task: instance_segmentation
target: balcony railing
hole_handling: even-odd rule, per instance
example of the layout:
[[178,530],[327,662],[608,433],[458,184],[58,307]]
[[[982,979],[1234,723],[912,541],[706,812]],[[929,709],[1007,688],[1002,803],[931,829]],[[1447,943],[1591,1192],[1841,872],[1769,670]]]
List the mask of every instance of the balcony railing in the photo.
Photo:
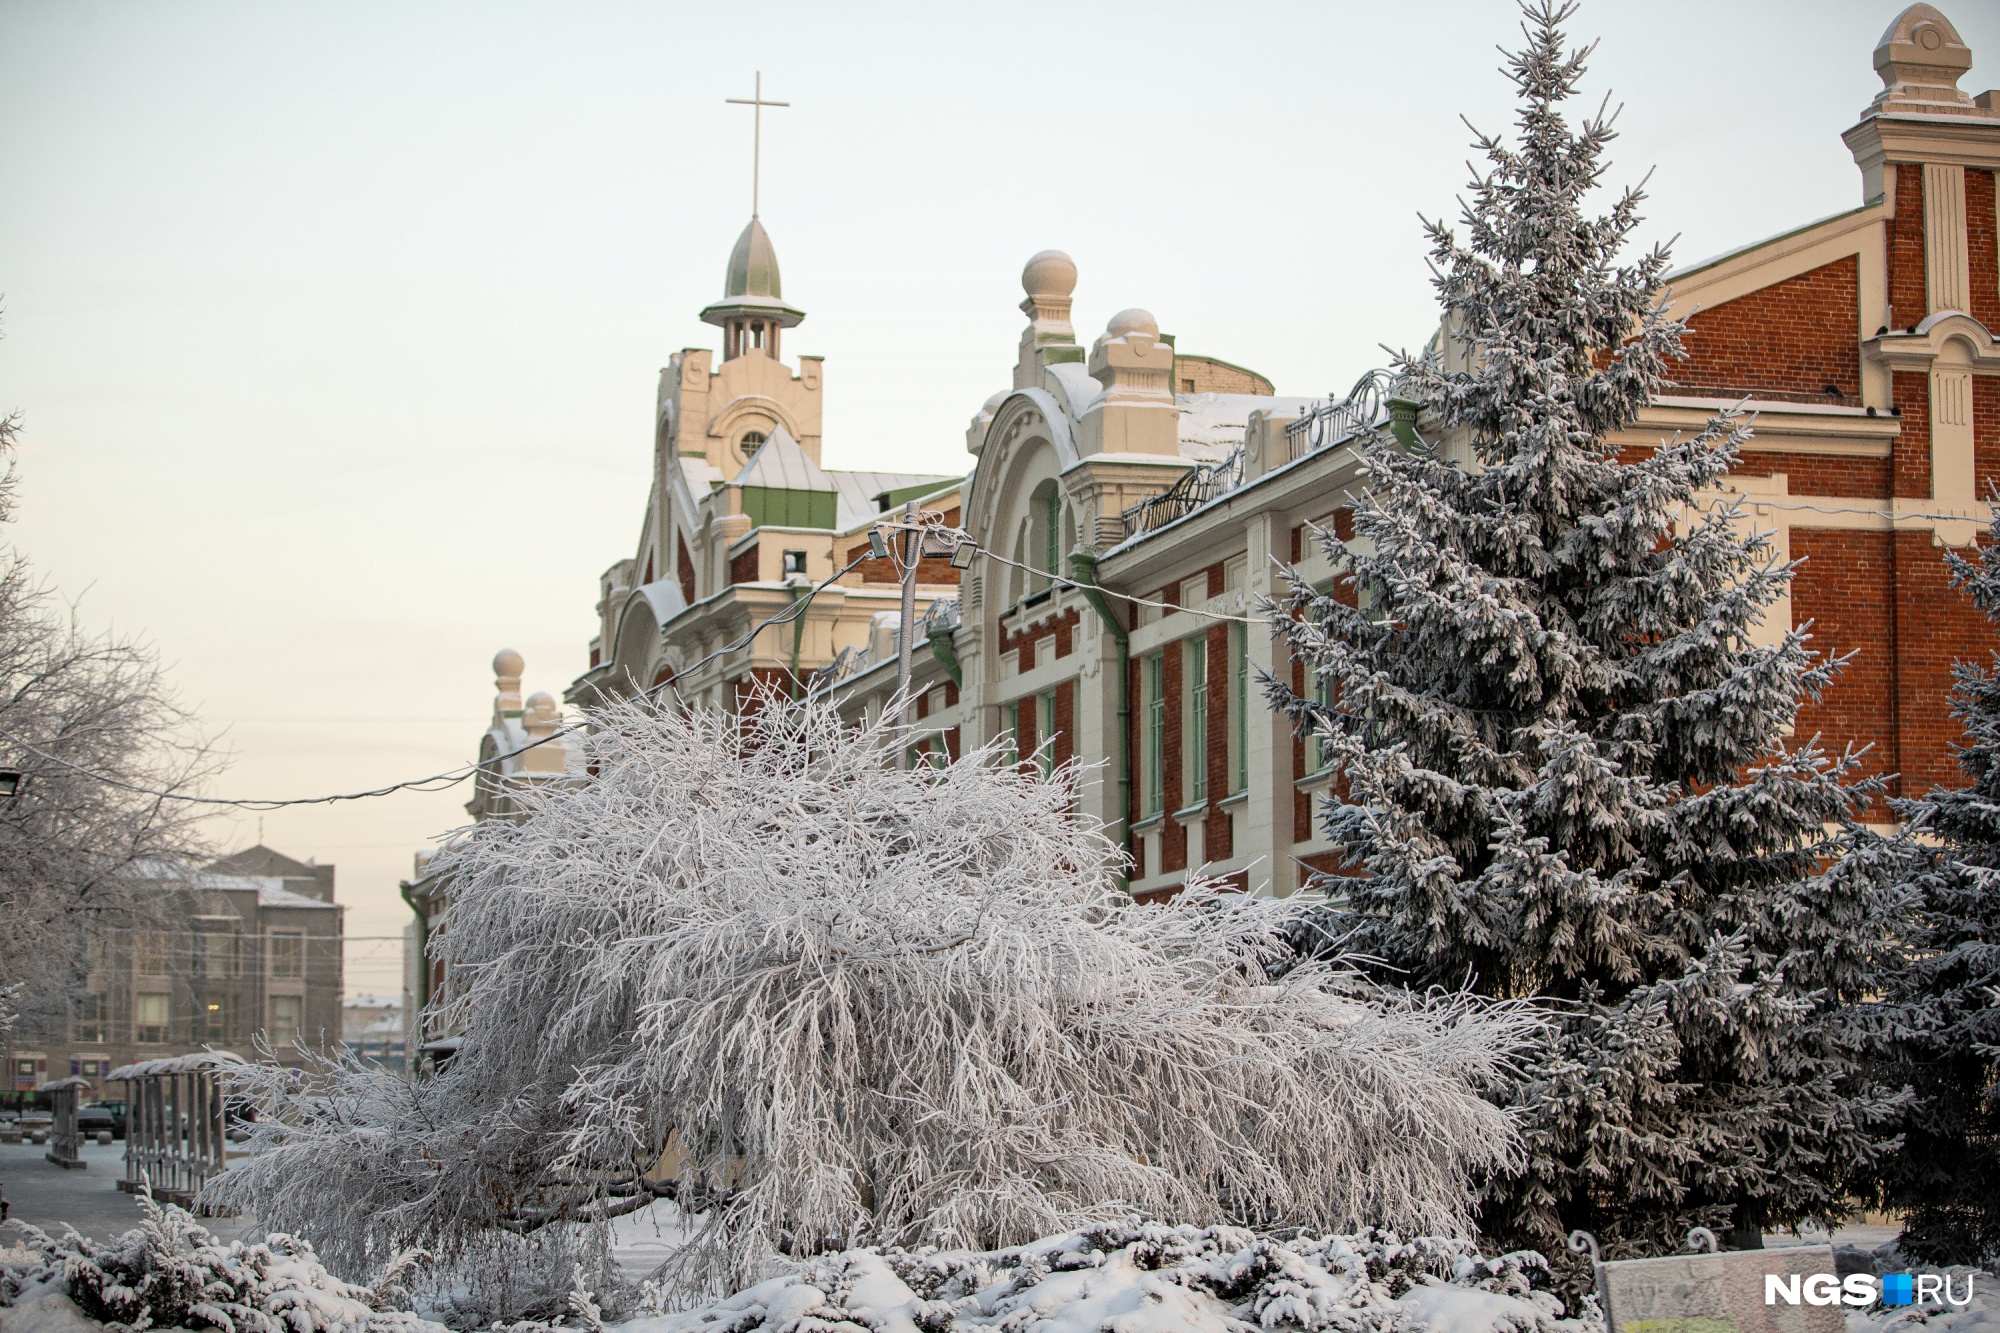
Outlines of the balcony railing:
[[1375,369],[1363,376],[1343,399],[1334,400],[1331,396],[1286,426],[1286,456],[1281,462],[1288,463],[1313,452],[1351,438],[1387,420],[1387,402],[1394,379],[1387,370]]
[[1134,504],[1121,513],[1125,537],[1157,530],[1190,513],[1242,484],[1244,473],[1244,451],[1240,446],[1218,463],[1197,466],[1182,474],[1167,491]]

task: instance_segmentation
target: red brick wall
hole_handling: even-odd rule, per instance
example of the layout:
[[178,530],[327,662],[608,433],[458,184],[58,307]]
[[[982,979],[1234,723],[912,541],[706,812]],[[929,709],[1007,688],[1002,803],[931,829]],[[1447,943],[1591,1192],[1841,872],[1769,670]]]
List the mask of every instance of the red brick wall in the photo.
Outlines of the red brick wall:
[[1036,658],[1036,646],[1042,639],[1054,639],[1054,658],[1060,659],[1069,655],[1073,650],[1075,632],[1080,622],[1080,610],[1071,607],[1061,615],[1030,624],[1025,629],[1015,630],[1002,626],[999,642],[999,653],[1019,652],[1018,670],[1025,673],[1034,669]]
[[1860,364],[1858,338],[1858,257],[1850,256],[1695,313],[1689,320],[1688,358],[1671,369],[1679,393],[1715,396],[1781,397],[1860,404]]
[[1734,472],[1748,476],[1768,476],[1780,471],[1787,474],[1790,494],[1882,499],[1891,496],[1892,458],[1869,459],[1745,450]]
[[1968,659],[1984,662],[1996,641],[1986,620],[1965,596],[1950,588],[1944,550],[1935,544],[1929,532],[1896,533],[1896,668],[1898,696],[1895,722],[1900,795],[1916,796],[1937,785],[1956,787],[1966,782],[1951,750],[1963,739],[1963,728],[1949,711],[1953,662]]
[[1820,733],[1828,749],[1839,751],[1849,739],[1877,740],[1877,748],[1867,759],[1867,772],[1880,773],[1895,770],[1896,650],[1894,599],[1894,547],[1890,533],[1792,528],[1791,555],[1804,561],[1792,588],[1793,624],[1799,627],[1811,622],[1812,648],[1821,654],[1856,653],[1817,703],[1806,702],[1799,712],[1796,730],[1800,741]]
[[[1131,876],[1134,880],[1144,878],[1148,872],[1145,865],[1143,840],[1129,832],[1131,826],[1144,816],[1141,807],[1143,754],[1142,745],[1143,679],[1141,658],[1133,657],[1127,660],[1127,754],[1129,761],[1127,792],[1127,853],[1133,860]],[[1136,616],[1136,603],[1132,608]]]
[[1990,487],[2000,483],[2000,377],[1976,374],[1973,378],[1973,421],[1976,493],[1982,500],[1990,494]]
[[782,668],[760,668],[753,669],[732,682],[732,694],[735,712],[739,715],[746,715],[756,711],[759,686],[771,688],[780,695],[788,693],[793,683],[790,673]]
[[[1988,623],[1964,596],[1950,588],[1944,551],[1927,531],[1889,533],[1792,529],[1792,554],[1807,561],[1793,587],[1794,624],[1812,623],[1816,651],[1855,653],[1817,704],[1805,703],[1799,713],[1798,734],[1803,738],[1820,732],[1828,749],[1837,751],[1850,741],[1876,746],[1864,761],[1864,772],[1897,774],[1890,795],[1915,796],[1935,785],[1963,785],[1952,748],[1962,739],[1962,728],[1949,711],[1955,661],[1982,660],[1997,641]],[[1870,816],[1887,819],[1887,809],[1878,806]]]
[[1019,770],[1025,774],[1032,774],[1035,770],[1031,757],[1039,746],[1042,739],[1039,734],[1040,719],[1037,698],[1031,695],[1017,700],[1014,708],[1015,722],[1016,753],[1020,761]]
[[1895,215],[1888,223],[1887,265],[1892,327],[1901,329],[1916,325],[1928,314],[1923,226],[1922,166],[1905,164],[1896,167]]
[[732,585],[756,581],[759,570],[758,545],[754,543],[730,560],[730,581]]
[[[956,585],[960,582],[961,572],[951,566],[948,556],[926,556],[919,560],[917,580],[920,584]],[[870,559],[859,566],[863,583],[900,583],[901,576],[894,559]],[[849,563],[868,548],[865,542],[848,549],[841,563]],[[961,511],[955,507],[944,514],[944,523],[953,528],[959,525]]]
[[1965,174],[1965,186],[1972,314],[1991,331],[2000,332],[2000,248],[2000,221],[1996,219],[1995,172],[1967,168]]
[[[1229,626],[1224,623],[1215,625],[1207,632],[1205,651],[1209,672],[1207,735],[1204,739],[1207,789],[1209,805],[1204,824],[1204,858],[1211,862],[1223,861],[1233,855],[1233,821],[1230,813],[1216,804],[1230,793],[1232,775],[1229,764],[1230,711],[1234,687]],[[1222,590],[1219,575],[1210,582],[1210,595],[1217,595]]]
[[1893,447],[1895,496],[1905,498],[1928,498],[1931,494],[1931,447],[1928,410],[1928,378],[1924,373],[1899,371],[1892,374],[1894,406],[1900,411],[1901,429]]

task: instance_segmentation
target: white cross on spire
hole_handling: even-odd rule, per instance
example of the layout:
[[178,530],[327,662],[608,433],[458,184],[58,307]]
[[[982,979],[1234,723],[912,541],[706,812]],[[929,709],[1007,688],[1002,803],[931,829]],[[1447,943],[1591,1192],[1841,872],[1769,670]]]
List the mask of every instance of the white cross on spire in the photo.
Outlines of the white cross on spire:
[[764,106],[788,107],[790,103],[781,101],[768,101],[761,98],[761,71],[757,71],[753,99],[724,99],[728,104],[751,105],[755,109],[753,113],[753,220],[758,216],[761,145],[761,111]]

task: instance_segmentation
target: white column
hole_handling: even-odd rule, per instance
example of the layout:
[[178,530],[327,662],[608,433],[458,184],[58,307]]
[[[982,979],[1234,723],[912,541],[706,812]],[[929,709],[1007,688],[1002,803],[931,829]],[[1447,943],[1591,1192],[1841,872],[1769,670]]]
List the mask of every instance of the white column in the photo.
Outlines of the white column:
[[[1244,729],[1248,798],[1243,814],[1242,854],[1255,863],[1250,871],[1250,886],[1284,897],[1296,887],[1290,836],[1292,784],[1289,722],[1266,705],[1258,683],[1260,670],[1288,680],[1289,664],[1282,647],[1266,630],[1250,625],[1247,644],[1251,680]],[[1259,514],[1247,523],[1247,564],[1245,583],[1249,605],[1254,608],[1260,596],[1278,596],[1282,591],[1272,559],[1289,556],[1289,530],[1281,514]]]

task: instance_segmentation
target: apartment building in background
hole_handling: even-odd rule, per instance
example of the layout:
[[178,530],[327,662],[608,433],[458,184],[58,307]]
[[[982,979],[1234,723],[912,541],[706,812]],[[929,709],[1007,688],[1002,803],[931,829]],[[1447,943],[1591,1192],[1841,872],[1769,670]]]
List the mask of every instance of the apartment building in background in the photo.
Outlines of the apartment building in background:
[[133,1061],[218,1047],[249,1056],[264,1042],[282,1063],[298,1064],[300,1047],[331,1047],[342,1039],[343,908],[334,901],[335,866],[301,862],[259,845],[196,869],[152,865],[143,872],[145,924],[101,933],[85,942],[88,968],[81,987],[69,999],[66,1018],[26,1018],[7,1040],[5,1091],[20,1097],[57,1078],[79,1076],[93,1081],[92,1096],[120,1096],[123,1089],[103,1082],[110,1070]]

